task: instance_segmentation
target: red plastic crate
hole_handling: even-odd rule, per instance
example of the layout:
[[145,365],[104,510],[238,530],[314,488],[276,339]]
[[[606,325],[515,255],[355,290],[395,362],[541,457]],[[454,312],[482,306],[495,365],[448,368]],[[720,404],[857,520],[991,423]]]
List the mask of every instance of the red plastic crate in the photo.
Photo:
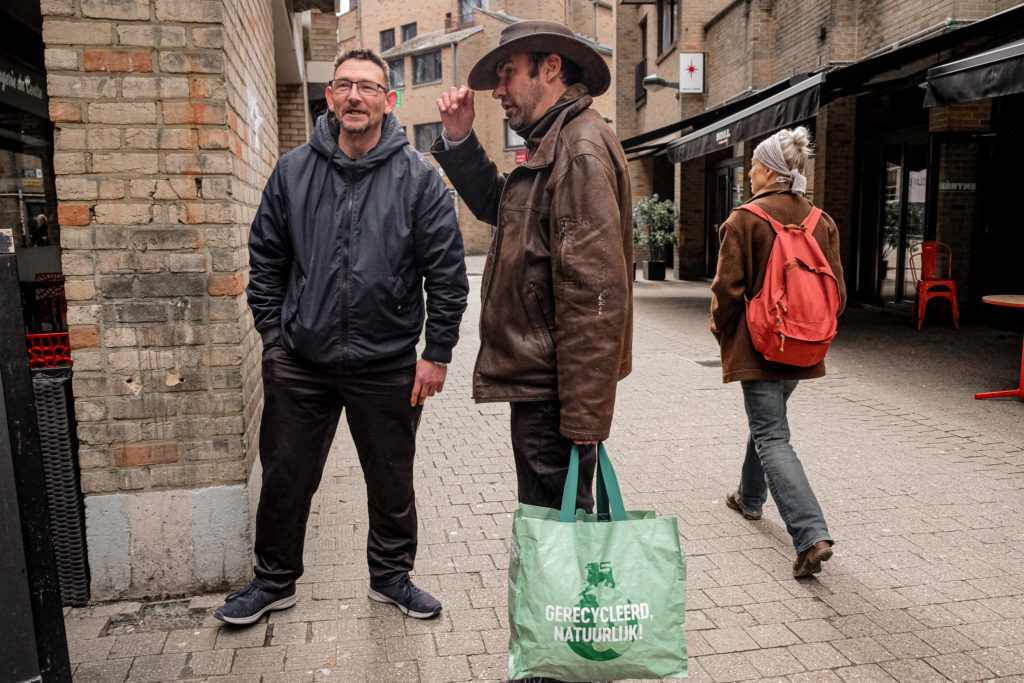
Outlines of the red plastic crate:
[[70,356],[69,336],[67,332],[57,332],[53,333],[32,334],[26,335],[30,367],[38,368],[71,367],[73,363]]

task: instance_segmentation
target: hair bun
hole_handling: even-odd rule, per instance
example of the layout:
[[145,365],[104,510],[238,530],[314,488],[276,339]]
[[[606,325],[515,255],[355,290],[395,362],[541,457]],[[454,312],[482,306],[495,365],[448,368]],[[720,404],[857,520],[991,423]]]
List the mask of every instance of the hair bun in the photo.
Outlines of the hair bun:
[[801,157],[808,158],[813,155],[813,148],[809,129],[804,126],[797,126],[789,131],[789,136],[795,152]]

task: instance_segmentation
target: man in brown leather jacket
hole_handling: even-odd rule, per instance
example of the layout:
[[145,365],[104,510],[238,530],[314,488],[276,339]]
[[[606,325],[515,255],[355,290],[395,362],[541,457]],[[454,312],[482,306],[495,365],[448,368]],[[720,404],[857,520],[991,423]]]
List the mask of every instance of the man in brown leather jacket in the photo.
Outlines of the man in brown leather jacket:
[[[632,332],[632,247],[631,192],[625,155],[613,131],[591,105],[594,97],[606,91],[611,80],[607,64],[591,46],[558,22],[537,20],[515,23],[503,31],[498,45],[473,67],[467,85],[444,92],[437,102],[445,131],[431,150],[474,215],[496,227],[483,275],[479,352],[473,378],[473,396],[477,402],[511,402],[511,436],[521,502],[558,508],[572,444],[580,444],[581,472],[577,506],[592,510],[596,444],[609,436],[617,382],[630,372]],[[527,143],[529,161],[501,175],[473,133],[474,90],[488,90],[500,101],[511,126]]]

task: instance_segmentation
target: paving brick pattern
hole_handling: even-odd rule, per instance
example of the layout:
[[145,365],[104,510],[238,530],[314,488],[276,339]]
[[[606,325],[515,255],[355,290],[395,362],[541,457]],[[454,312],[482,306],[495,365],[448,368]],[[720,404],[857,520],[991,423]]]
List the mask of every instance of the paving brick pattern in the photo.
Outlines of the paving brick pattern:
[[[636,286],[635,371],[621,386],[610,448],[628,505],[677,516],[688,563],[688,628],[691,680],[720,682],[745,680],[868,681],[1021,680],[1024,676],[1024,604],[1022,483],[1024,479],[1024,404],[1017,400],[973,401],[973,391],[1010,387],[1016,379],[1020,333],[966,325],[960,330],[933,324],[918,333],[891,316],[854,309],[843,320],[826,379],[802,383],[789,402],[794,441],[836,539],[835,556],[815,579],[791,579],[792,544],[770,500],[761,521],[747,521],[724,505],[724,496],[737,482],[745,435],[740,388],[721,384],[715,342],[707,331],[708,287],[703,283],[640,282]],[[468,396],[478,309],[473,298],[444,394],[429,401],[420,430],[417,493],[421,530],[415,580],[445,603],[440,618],[419,622],[367,597],[365,492],[348,431],[340,430],[310,520],[298,605],[245,628],[226,628],[210,616],[223,595],[203,595],[156,603],[123,603],[68,610],[66,621],[76,682],[200,680],[233,683],[329,681],[501,681],[507,674],[506,569],[515,484],[505,405],[475,405]],[[471,272],[479,274],[479,260],[471,259]]]

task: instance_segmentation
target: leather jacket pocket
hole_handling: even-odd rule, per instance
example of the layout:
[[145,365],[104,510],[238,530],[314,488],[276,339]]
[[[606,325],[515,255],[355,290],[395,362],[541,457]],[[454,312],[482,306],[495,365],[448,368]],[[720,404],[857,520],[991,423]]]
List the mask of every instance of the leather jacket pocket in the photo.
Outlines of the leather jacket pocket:
[[591,284],[598,283],[604,280],[606,272],[607,242],[604,234],[585,221],[563,217],[560,221],[558,233],[557,256],[558,267],[565,282]]
[[530,282],[527,296],[526,307],[534,332],[534,336],[551,355],[551,362],[554,363],[554,354],[556,346],[554,334],[554,314],[547,288],[540,283]]

